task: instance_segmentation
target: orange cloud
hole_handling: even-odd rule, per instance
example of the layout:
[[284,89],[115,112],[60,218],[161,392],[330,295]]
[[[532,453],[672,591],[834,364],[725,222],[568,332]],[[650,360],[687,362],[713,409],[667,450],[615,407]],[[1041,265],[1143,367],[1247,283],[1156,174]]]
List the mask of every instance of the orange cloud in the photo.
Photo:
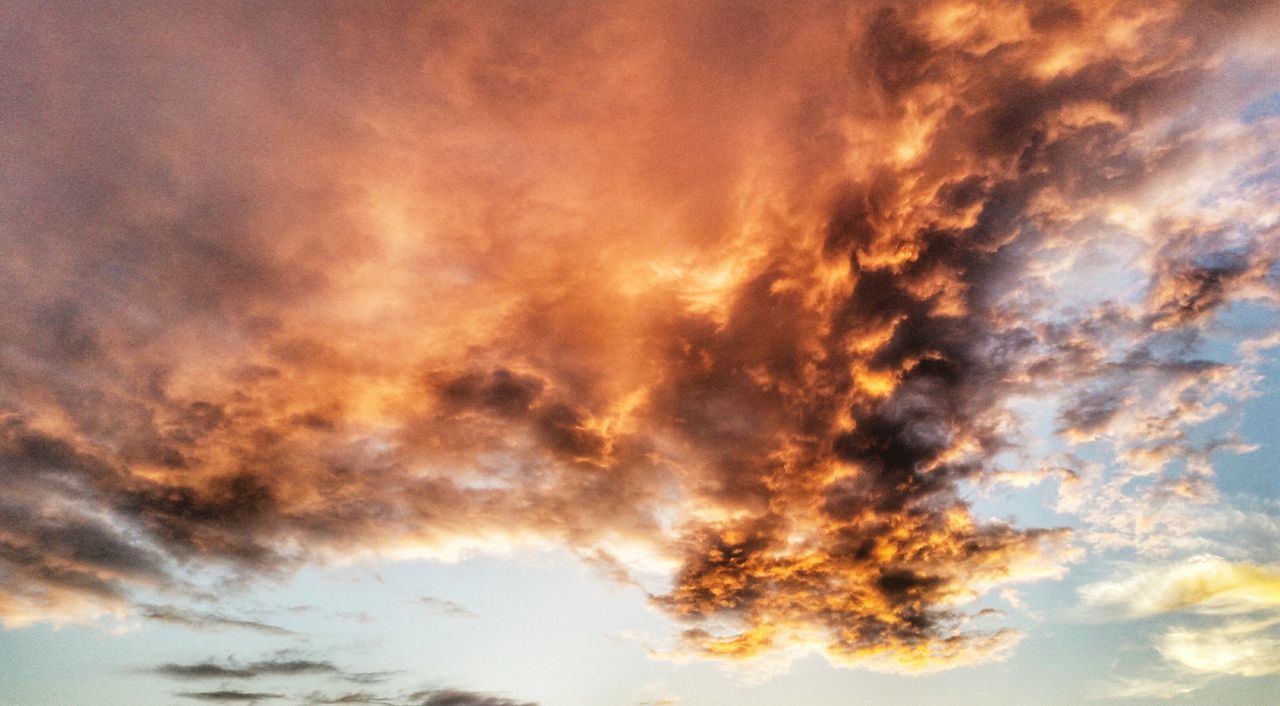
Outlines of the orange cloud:
[[9,625],[80,610],[73,603],[122,607],[139,585],[181,593],[176,568],[229,567],[253,576],[352,554],[533,541],[562,543],[627,578],[607,547],[635,544],[679,568],[652,602],[685,624],[683,645],[694,653],[735,659],[814,644],[836,659],[918,670],[1001,656],[1017,638],[1015,632],[971,630],[961,607],[995,585],[1056,575],[1076,556],[1065,529],[1021,529],[975,517],[962,486],[999,477],[992,458],[1010,447],[1008,397],[1037,389],[1072,390],[1062,431],[1083,437],[1112,429],[1129,397],[1090,388],[1098,371],[1158,377],[1177,422],[1197,413],[1187,389],[1217,368],[1137,350],[1112,366],[1109,347],[1139,328],[1193,332],[1226,303],[1264,290],[1277,250],[1272,237],[1210,249],[1201,229],[1154,250],[1144,311],[1104,310],[1056,320],[1029,278],[1045,251],[1071,247],[1072,229],[1120,212],[1203,141],[1159,134],[1216,72],[1234,30],[1256,19],[1246,7],[1110,2],[965,3],[942,0],[848,9],[817,4],[643,3],[637,6],[492,4],[281,6],[186,10],[7,8],[6,43],[32,59],[3,73],[11,157],[0,198],[16,206],[2,238],[0,337],[0,615]]

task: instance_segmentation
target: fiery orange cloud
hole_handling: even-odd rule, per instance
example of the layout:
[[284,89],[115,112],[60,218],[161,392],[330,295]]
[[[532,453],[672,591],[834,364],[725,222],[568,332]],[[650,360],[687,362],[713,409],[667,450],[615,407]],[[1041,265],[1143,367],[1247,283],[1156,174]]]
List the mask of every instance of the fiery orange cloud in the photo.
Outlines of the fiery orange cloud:
[[0,617],[7,625],[126,607],[139,586],[181,592],[178,573],[218,566],[257,576],[354,553],[429,550],[454,544],[553,541],[600,559],[614,542],[638,545],[678,568],[650,601],[682,624],[682,650],[733,659],[815,644],[836,660],[921,670],[1001,656],[1018,636],[969,627],[965,604],[998,584],[1056,576],[1078,555],[1065,528],[1026,529],[976,516],[961,489],[999,477],[991,459],[1010,447],[1009,396],[1070,388],[1061,432],[1076,439],[1118,428],[1128,399],[1098,373],[1150,375],[1178,416],[1195,414],[1191,393],[1216,366],[1161,356],[1139,342],[1121,363],[1104,363],[1110,346],[1139,328],[1187,334],[1232,300],[1273,296],[1268,278],[1278,253],[1274,222],[1233,241],[1209,223],[1187,222],[1137,270],[1150,282],[1140,311],[1096,310],[1054,320],[1033,278],[1053,276],[1044,253],[1072,250],[1078,230],[1130,213],[1215,137],[1169,127],[1219,69],[1238,29],[1276,21],[1254,2],[921,2],[915,3],[363,4],[100,8],[89,16],[71,8],[7,5],[0,13],[7,43],[33,60],[6,64],[4,203],[0,380]]

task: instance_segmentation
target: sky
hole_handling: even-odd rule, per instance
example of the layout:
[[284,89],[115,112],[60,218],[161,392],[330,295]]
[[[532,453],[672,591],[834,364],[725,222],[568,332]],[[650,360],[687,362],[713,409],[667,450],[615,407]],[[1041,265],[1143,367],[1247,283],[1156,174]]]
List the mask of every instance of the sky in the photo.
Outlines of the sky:
[[993,704],[1268,704],[1280,699],[1280,46],[1280,5],[1262,0],[945,0],[849,2],[0,2],[0,704],[380,704],[386,706],[691,706]]

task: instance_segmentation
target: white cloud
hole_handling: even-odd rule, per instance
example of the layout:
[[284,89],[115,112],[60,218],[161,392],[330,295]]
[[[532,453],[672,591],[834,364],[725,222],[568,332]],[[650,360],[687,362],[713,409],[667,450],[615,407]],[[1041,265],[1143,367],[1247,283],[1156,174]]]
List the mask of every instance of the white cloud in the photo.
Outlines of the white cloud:
[[1214,556],[1197,556],[1177,564],[1158,566],[1142,570],[1122,580],[1090,584],[1080,589],[1081,597],[1087,605],[1107,609],[1119,609],[1125,617],[1138,618],[1165,613],[1186,611],[1204,614],[1233,614],[1280,609],[1280,568],[1233,562]]
[[1113,684],[1106,695],[1118,698],[1169,698],[1194,691],[1218,676],[1258,677],[1280,673],[1280,567],[1232,561],[1216,556],[1200,555],[1177,563],[1144,568],[1118,580],[1093,583],[1079,589],[1085,607],[1117,617],[1131,619],[1173,614],[1209,616],[1217,621],[1209,625],[1178,625],[1168,628],[1155,639],[1155,646],[1171,674],[1124,680]]
[[1280,673],[1280,635],[1273,629],[1280,621],[1280,617],[1262,621],[1239,622],[1204,630],[1178,628],[1167,631],[1157,642],[1157,647],[1163,657],[1196,672],[1254,677]]

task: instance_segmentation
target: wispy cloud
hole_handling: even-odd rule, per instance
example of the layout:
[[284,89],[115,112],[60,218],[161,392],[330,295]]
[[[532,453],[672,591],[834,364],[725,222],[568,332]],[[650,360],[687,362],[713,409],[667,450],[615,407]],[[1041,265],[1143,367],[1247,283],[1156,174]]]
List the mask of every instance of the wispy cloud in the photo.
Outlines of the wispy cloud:
[[318,692],[314,692],[308,695],[302,700],[306,703],[319,705],[336,704],[373,704],[385,706],[400,706],[400,702],[384,696],[365,691],[349,692],[338,694],[325,694]]
[[428,596],[421,596],[414,601],[417,603],[423,605],[440,614],[452,617],[464,617],[469,618],[476,617],[476,614],[464,606],[456,602],[444,599]]
[[305,658],[287,651],[270,658],[244,662],[233,659],[221,660],[208,660],[190,663],[167,663],[151,668],[150,672],[170,678],[198,680],[205,679],[255,679],[261,677],[293,677],[328,676],[359,684],[376,684],[389,680],[396,672],[378,671],[358,672],[341,668],[331,661]]
[[338,674],[342,672],[332,663],[325,661],[291,659],[289,660],[266,660],[240,665],[233,663],[222,664],[214,662],[204,662],[188,664],[169,663],[157,667],[152,671],[163,676],[187,679],[210,679],[217,678],[247,679],[267,675],[288,676],[324,674]]
[[489,694],[455,689],[439,689],[417,692],[410,696],[410,701],[417,706],[538,706],[531,702],[523,702]]
[[230,628],[248,630],[271,635],[295,635],[294,631],[275,625],[258,621],[230,617],[219,613],[196,611],[170,605],[139,604],[135,609],[137,614],[144,619],[202,630],[213,630]]
[[1154,640],[1155,647],[1174,673],[1166,677],[1122,680],[1111,689],[1111,695],[1125,697],[1152,696],[1166,698],[1196,690],[1215,677],[1230,675],[1252,677],[1280,674],[1280,584],[1280,567],[1234,562],[1211,556],[1199,556],[1172,565],[1145,567],[1124,578],[1090,584],[1080,589],[1085,605],[1108,612],[1114,617],[1134,619],[1166,614],[1197,614],[1217,617],[1211,624],[1182,625],[1165,628]]
[[273,700],[285,698],[282,694],[259,692],[246,692],[230,690],[214,690],[216,691],[192,692],[180,692],[176,695],[184,698],[212,702],[235,702],[252,704],[267,700]]
[[417,691],[401,696],[386,696],[364,691],[327,695],[318,692],[305,696],[305,704],[376,704],[388,706],[539,706],[535,703],[518,701],[495,695],[465,690],[447,688]]
[[1219,675],[1232,675],[1256,677],[1280,673],[1280,632],[1274,629],[1280,622],[1280,614],[1266,619],[1249,621],[1241,620],[1228,621],[1207,629],[1179,628],[1170,629],[1161,635],[1156,646],[1164,658],[1194,672]]
[[1123,617],[1138,618],[1173,612],[1190,612],[1213,615],[1231,615],[1262,611],[1280,611],[1280,567],[1270,567],[1230,561],[1214,556],[1198,556],[1175,564],[1142,568],[1131,575],[1120,579],[1089,584],[1079,590],[1086,605],[1108,609],[1118,609]]

